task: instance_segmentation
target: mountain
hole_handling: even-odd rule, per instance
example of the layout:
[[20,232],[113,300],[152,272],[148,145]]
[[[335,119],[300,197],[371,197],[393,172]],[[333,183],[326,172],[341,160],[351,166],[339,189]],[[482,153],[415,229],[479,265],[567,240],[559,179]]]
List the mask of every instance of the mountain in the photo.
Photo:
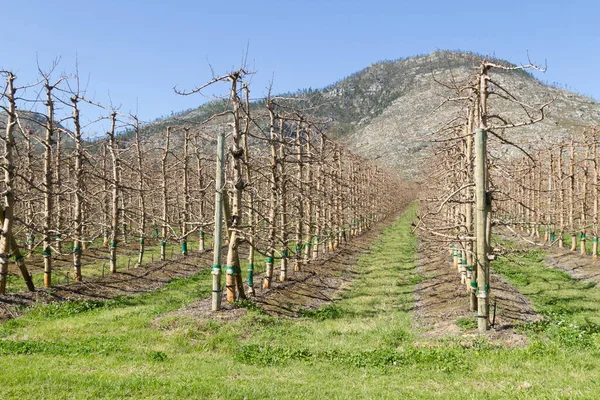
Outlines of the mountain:
[[[47,118],[44,114],[37,112],[18,109],[17,111],[19,116],[20,126],[17,126],[14,133],[17,142],[23,140],[23,136],[21,132],[21,128],[25,131],[30,129],[33,134],[33,137],[37,139],[32,142],[32,147],[35,152],[43,153],[43,146],[41,142],[45,138]],[[74,141],[70,135],[62,135],[63,148],[68,149],[74,147]],[[6,129],[7,113],[0,109],[0,129],[2,130]],[[62,130],[64,133],[70,131],[62,125],[59,121],[55,121],[55,127]]]
[[[378,62],[325,88],[317,90],[302,90],[282,95],[304,100],[304,106],[317,107],[316,116],[332,118],[334,122],[329,131],[329,135],[344,144],[354,153],[376,161],[383,166],[397,171],[406,178],[418,181],[421,168],[432,148],[431,139],[437,137],[435,133],[448,122],[464,113],[461,104],[449,102],[439,107],[446,99],[457,96],[454,92],[440,83],[465,80],[476,71],[477,60],[484,57],[473,53],[438,51],[430,54],[392,61]],[[600,103],[590,98],[562,89],[546,85],[524,70],[506,71],[492,69],[491,75],[495,82],[517,97],[521,102],[534,106],[538,106],[556,98],[547,109],[544,120],[534,125],[507,130],[503,136],[527,150],[532,149],[535,144],[557,142],[572,133],[581,133],[583,127],[600,124]],[[180,114],[174,119],[170,118],[148,125],[146,130],[157,131],[168,124],[202,120],[222,108],[222,104],[213,102]],[[522,120],[524,115],[521,108],[494,96],[490,101],[491,110],[514,122]],[[503,65],[514,66],[509,61],[493,60]]]
[[[432,133],[438,131],[443,125],[464,112],[458,103],[447,103],[441,108],[436,108],[445,100],[457,95],[437,82],[449,82],[453,79],[461,80],[473,73],[477,64],[462,54],[443,52],[436,52],[431,54],[394,62],[375,64],[360,72],[360,81],[375,81],[377,76],[382,76],[381,71],[391,70],[394,74],[387,78],[386,84],[396,89],[400,94],[380,114],[362,123],[357,123],[355,130],[342,140],[354,152],[371,159],[377,158],[379,163],[402,172],[405,177],[417,177],[420,166],[431,147]],[[529,151],[541,143],[547,144],[560,141],[571,133],[581,133],[582,127],[600,124],[600,104],[592,99],[566,90],[548,86],[521,70],[506,72],[492,69],[490,76],[500,85],[518,98],[521,102],[534,106],[539,106],[555,98],[548,108],[544,120],[533,125],[507,130],[502,135]],[[513,122],[523,121],[524,114],[521,108],[496,97],[490,97],[490,109]],[[516,149],[502,149],[515,155]],[[508,62],[498,60],[503,64],[511,66]],[[342,84],[356,85],[351,81]]]

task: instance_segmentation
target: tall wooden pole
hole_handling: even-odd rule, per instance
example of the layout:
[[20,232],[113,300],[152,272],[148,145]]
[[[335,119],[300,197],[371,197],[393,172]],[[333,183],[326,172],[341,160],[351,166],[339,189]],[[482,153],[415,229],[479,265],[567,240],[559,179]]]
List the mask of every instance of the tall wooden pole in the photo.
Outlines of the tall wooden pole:
[[199,251],[204,253],[205,249],[205,234],[204,230],[205,214],[205,196],[206,188],[204,188],[203,170],[202,159],[199,145],[198,144],[198,137],[196,137],[196,152],[198,181],[199,195],[200,196],[198,204],[199,208],[198,212],[201,223],[199,229]]
[[183,200],[183,210],[181,230],[180,234],[181,236],[181,252],[183,256],[187,256],[188,252],[188,238],[189,208],[190,199],[189,188],[189,137],[190,139],[189,127],[184,127],[184,138],[183,161]]
[[475,139],[475,169],[476,213],[477,267],[477,293],[478,305],[477,309],[478,329],[481,332],[485,332],[488,328],[489,288],[487,276],[489,272],[489,261],[487,255],[487,237],[486,230],[487,226],[486,193],[486,176],[485,172],[487,159],[486,151],[486,138],[487,134],[486,130],[480,128],[476,130]]
[[563,249],[564,245],[564,239],[565,217],[565,192],[564,185],[563,162],[563,146],[560,145],[558,155],[558,164],[557,168],[558,174],[558,182],[560,185],[560,190],[559,195],[560,205],[559,226],[560,224],[559,236],[559,240],[558,247]]
[[109,132],[107,132],[109,141],[107,145],[111,156],[113,177],[111,181],[112,192],[111,205],[111,220],[110,243],[110,253],[109,257],[110,267],[110,272],[113,273],[117,272],[117,248],[119,220],[119,202],[121,194],[120,191],[120,169],[119,150],[116,141],[116,112],[111,112],[111,128]]
[[587,143],[585,143],[586,147],[585,157],[583,163],[583,180],[581,201],[580,232],[580,255],[586,255],[586,221],[587,205],[588,171],[588,161],[589,157],[590,147]]
[[74,133],[76,145],[75,160],[75,199],[74,203],[75,225],[75,238],[73,242],[73,257],[74,281],[82,281],[81,262],[83,235],[83,205],[84,201],[83,184],[83,166],[84,152],[82,146],[82,136],[78,103],[79,99],[77,95],[71,98],[73,110],[73,117]]
[[217,140],[217,155],[215,181],[215,196],[214,219],[215,221],[213,247],[214,255],[213,254],[212,305],[212,311],[218,311],[221,307],[221,264],[222,256],[221,251],[222,243],[223,221],[223,201],[224,179],[224,133],[222,129],[219,129]]
[[302,120],[300,120],[297,128],[295,142],[297,154],[297,177],[296,204],[297,210],[296,233],[296,243],[295,252],[294,271],[301,271],[302,267],[302,243],[304,219],[303,194],[304,188],[302,180],[304,178],[303,165],[302,124]]

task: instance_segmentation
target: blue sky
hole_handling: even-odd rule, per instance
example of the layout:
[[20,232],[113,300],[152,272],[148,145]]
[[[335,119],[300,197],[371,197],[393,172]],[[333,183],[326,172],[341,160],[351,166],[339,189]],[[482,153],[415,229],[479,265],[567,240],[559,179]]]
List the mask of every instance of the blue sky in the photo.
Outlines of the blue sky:
[[275,92],[294,91],[300,88],[320,88],[378,61],[427,53],[440,49],[459,49],[494,55],[516,63],[527,62],[527,50],[533,62],[543,64],[547,60],[548,70],[540,79],[565,85],[572,90],[600,99],[600,32],[597,19],[600,15],[600,2],[594,1],[427,1],[356,1],[352,0],[258,1],[127,1],[33,1],[23,0],[3,3],[3,49],[0,68],[14,70],[21,83],[36,81],[37,61],[46,70],[56,57],[61,57],[58,72],[73,73],[77,54],[81,78],[88,83],[88,96],[107,105],[111,101],[125,113],[138,111],[140,118],[147,121],[175,111],[196,107],[207,99],[201,96],[180,97],[171,90],[176,85],[184,90],[211,79],[210,62],[216,74],[222,74],[240,65],[245,48],[249,47],[248,64],[256,72],[251,86],[253,97],[263,97],[272,78]]

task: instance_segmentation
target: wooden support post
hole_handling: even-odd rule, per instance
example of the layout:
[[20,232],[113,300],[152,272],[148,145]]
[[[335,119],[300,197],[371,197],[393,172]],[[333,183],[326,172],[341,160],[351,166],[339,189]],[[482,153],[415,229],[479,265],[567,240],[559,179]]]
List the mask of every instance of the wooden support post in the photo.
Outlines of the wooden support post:
[[221,265],[222,253],[221,249],[222,245],[223,221],[223,211],[224,169],[224,133],[220,128],[217,138],[217,155],[215,181],[215,197],[214,218],[215,224],[214,228],[213,249],[213,268],[212,273],[213,277],[212,282],[212,311],[218,311],[221,307]]
[[477,309],[478,327],[479,332],[485,332],[488,328],[489,292],[488,276],[489,270],[489,262],[487,254],[487,213],[486,172],[487,152],[486,145],[486,140],[487,132],[480,128],[476,130],[475,139],[475,171],[476,203],[476,229],[477,271],[477,295],[478,305]]

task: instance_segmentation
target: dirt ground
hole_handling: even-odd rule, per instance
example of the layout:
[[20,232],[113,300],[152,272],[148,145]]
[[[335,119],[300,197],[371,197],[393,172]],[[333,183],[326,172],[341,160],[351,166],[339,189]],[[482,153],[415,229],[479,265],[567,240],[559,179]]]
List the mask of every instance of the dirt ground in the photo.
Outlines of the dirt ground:
[[[476,329],[462,329],[456,322],[463,317],[475,321],[475,314],[469,311],[469,299],[466,286],[460,283],[460,273],[453,267],[451,258],[446,250],[435,243],[427,242],[421,242],[419,248],[420,258],[420,271],[424,278],[423,282],[418,285],[415,295],[417,299],[415,317],[417,327],[423,329],[426,338],[437,339],[449,337],[459,339],[469,339],[477,333]],[[493,317],[495,304],[496,312],[494,324],[491,330],[486,334],[491,341],[507,346],[521,346],[527,343],[527,337],[517,332],[513,329],[520,324],[535,321],[541,319],[534,311],[531,302],[511,285],[499,276],[492,273],[490,279],[491,292],[490,311],[490,321]]]
[[577,252],[571,252],[570,249],[549,247],[544,249],[547,253],[546,258],[549,266],[560,269],[570,274],[573,278],[600,283],[600,260],[594,259],[590,256],[579,255],[579,248]]

